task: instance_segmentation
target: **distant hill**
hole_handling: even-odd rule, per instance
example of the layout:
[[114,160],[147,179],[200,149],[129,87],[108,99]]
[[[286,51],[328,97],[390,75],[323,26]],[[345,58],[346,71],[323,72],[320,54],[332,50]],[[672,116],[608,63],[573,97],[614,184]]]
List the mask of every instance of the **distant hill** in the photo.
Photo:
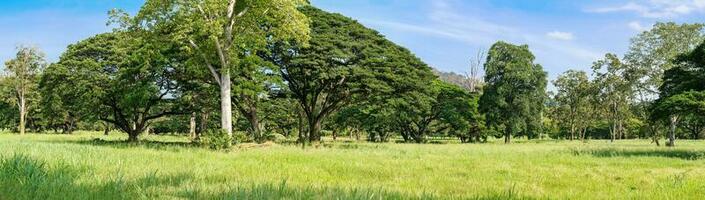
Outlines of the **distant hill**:
[[[469,91],[473,91],[470,87],[471,80],[467,77],[464,75],[459,74],[452,72],[444,72],[434,69],[433,68],[433,73],[437,75],[439,79],[445,82],[453,84],[461,87],[464,88]],[[475,82],[479,84],[477,84],[476,89],[480,89],[483,84],[481,79],[479,79]]]

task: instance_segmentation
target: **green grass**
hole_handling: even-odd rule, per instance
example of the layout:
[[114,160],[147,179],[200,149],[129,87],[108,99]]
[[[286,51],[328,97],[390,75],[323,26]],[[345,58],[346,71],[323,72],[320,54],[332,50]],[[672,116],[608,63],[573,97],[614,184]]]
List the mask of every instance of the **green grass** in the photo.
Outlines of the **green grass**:
[[73,135],[46,135],[32,134],[24,136],[0,134],[0,199],[336,199],[699,199],[705,196],[705,141],[678,141],[676,148],[655,147],[647,141],[638,140],[620,141],[613,144],[605,141],[592,141],[588,143],[559,141],[524,141],[514,144],[406,144],[330,143],[317,148],[305,148],[289,145],[267,145],[223,151],[212,151],[189,145],[186,137],[168,136],[147,136],[141,144],[127,144],[119,141],[126,139],[122,133],[104,137],[98,133],[83,132]]

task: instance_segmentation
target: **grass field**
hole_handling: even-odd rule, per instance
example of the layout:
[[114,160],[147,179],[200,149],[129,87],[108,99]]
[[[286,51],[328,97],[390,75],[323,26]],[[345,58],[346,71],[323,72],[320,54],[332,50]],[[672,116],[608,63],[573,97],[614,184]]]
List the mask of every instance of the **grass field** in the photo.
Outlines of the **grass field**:
[[679,148],[655,147],[647,141],[620,141],[613,144],[603,141],[578,142],[528,141],[512,144],[404,144],[330,143],[315,149],[273,144],[234,149],[230,151],[213,151],[190,146],[186,137],[166,136],[147,136],[141,144],[135,145],[118,142],[125,139],[123,133],[104,137],[98,133],[81,132],[74,135],[41,135],[33,134],[22,136],[0,133],[0,199],[277,199],[281,198],[292,199],[700,199],[705,196],[705,141],[678,141]]

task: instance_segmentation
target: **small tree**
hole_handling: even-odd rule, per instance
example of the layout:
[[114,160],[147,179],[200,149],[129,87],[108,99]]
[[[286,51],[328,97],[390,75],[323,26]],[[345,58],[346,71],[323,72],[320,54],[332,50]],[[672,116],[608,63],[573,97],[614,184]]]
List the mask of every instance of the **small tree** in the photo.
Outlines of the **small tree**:
[[601,104],[606,106],[601,106],[601,116],[610,122],[610,137],[611,141],[625,136],[625,123],[630,114],[629,106],[632,101],[633,88],[630,79],[625,78],[628,69],[615,54],[606,54],[604,58],[593,63],[593,73],[595,78],[596,96]]
[[586,72],[582,71],[569,70],[558,77],[553,83],[558,91],[555,97],[557,109],[556,112],[558,119],[564,127],[568,129],[570,133],[569,139],[572,140],[576,138],[576,132],[579,131],[578,135],[582,140],[584,137],[584,132],[589,120],[590,100],[590,84]]
[[28,47],[18,47],[16,57],[10,60],[5,63],[6,77],[7,81],[15,95],[14,98],[7,99],[15,103],[19,111],[19,126],[18,128],[21,135],[25,134],[26,117],[27,117],[30,104],[34,104],[38,99],[37,84],[40,76],[45,67],[44,55],[38,48]]

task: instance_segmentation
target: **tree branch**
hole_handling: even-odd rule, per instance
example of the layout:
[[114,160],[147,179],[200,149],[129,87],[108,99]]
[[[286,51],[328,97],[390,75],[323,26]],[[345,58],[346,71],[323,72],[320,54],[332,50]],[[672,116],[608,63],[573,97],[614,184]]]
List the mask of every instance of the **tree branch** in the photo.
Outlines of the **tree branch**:
[[[207,67],[211,73],[217,84],[222,87],[222,82],[221,84],[220,76],[215,69],[210,63],[207,58],[203,53],[199,52],[198,54],[200,55],[206,64]],[[189,42],[192,47],[197,51],[201,50],[200,49],[198,45],[192,40],[189,39]]]

